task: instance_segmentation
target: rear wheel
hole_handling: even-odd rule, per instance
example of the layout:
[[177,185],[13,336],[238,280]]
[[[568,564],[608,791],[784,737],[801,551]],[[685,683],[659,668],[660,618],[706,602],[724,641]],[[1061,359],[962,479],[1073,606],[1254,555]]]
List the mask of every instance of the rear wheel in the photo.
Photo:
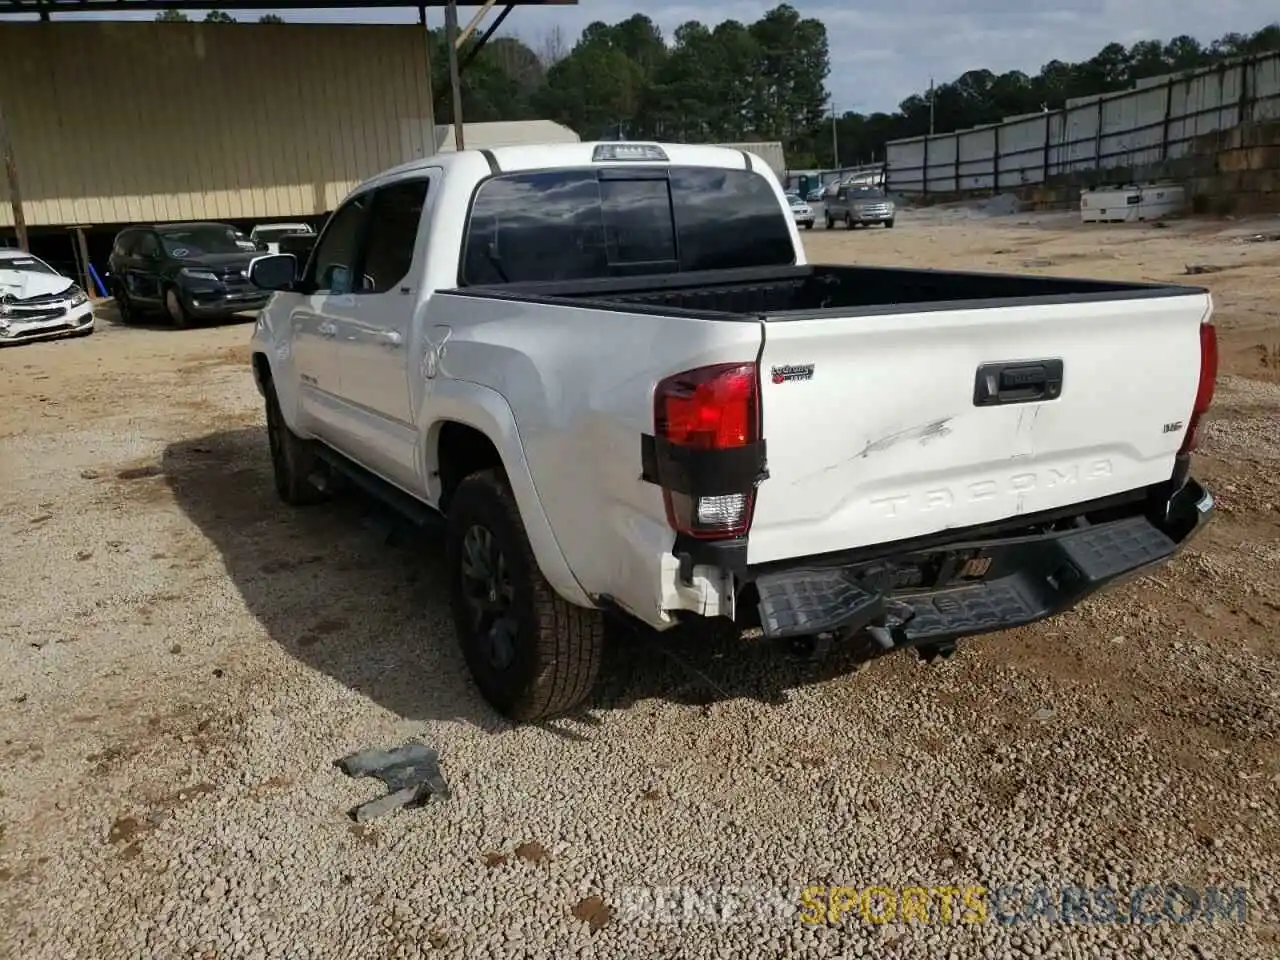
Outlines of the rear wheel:
[[293,433],[285,422],[273,384],[269,379],[266,384],[266,409],[267,431],[276,490],[282,501],[297,506],[314,504],[327,499],[326,493],[318,488],[310,479],[319,464],[312,444]]
[[835,221],[830,213],[825,213],[825,223],[826,229],[830,230],[834,228]]
[[449,503],[447,549],[453,617],[462,652],[481,695],[501,714],[520,723],[567,713],[589,696],[598,675],[603,650],[604,624],[602,611],[574,606],[556,594],[537,566],[516,504],[503,476],[490,470],[474,473],[461,482]]
[[180,328],[185,328],[191,325],[191,319],[176,289],[171,286],[165,290],[165,302],[166,312],[174,326]]

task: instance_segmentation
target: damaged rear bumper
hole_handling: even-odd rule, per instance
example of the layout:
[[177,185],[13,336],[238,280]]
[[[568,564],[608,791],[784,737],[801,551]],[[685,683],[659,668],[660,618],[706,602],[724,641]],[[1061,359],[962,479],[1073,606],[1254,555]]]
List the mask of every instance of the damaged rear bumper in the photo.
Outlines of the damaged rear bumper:
[[[1213,514],[1214,502],[1210,492],[1191,479],[1169,500],[1166,515],[1158,520],[1140,514],[1059,532],[957,543],[878,562],[843,566],[795,564],[756,577],[762,630],[771,639],[832,634],[848,636],[867,630],[883,647],[943,646],[959,638],[1026,625],[1067,610],[1091,594],[1137,576],[1168,561],[1201,530]],[[929,589],[896,588],[893,577],[909,570],[928,570]]]

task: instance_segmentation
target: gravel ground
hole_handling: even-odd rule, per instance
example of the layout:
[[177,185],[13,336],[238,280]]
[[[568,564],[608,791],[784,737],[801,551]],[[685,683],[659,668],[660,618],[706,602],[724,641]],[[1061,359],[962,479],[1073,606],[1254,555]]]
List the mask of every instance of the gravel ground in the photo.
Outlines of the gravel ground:
[[[1196,472],[1213,483],[1221,516],[1192,549],[1169,567],[1038,626],[981,639],[938,666],[896,655],[859,668],[840,653],[815,666],[763,644],[702,636],[618,636],[606,680],[583,716],[536,727],[509,728],[474,695],[449,630],[437,543],[395,539],[357,502],[293,512],[276,505],[242,325],[179,332],[105,325],[91,338],[0,351],[7,401],[0,413],[0,493],[5,589],[0,596],[0,956],[29,958],[504,957],[1126,957],[1273,958],[1280,954],[1280,854],[1277,664],[1280,582],[1280,327],[1275,314],[1280,244],[1237,245],[1221,223],[1087,230],[1058,218],[959,220],[905,211],[896,230],[806,235],[811,258],[1174,279],[1192,261],[1228,264],[1210,280],[1218,306],[1226,373]],[[415,739],[440,749],[453,799],[359,826],[345,814],[382,788],[342,776],[331,763],[349,751]],[[847,903],[870,888],[927,887],[929,922],[872,922],[888,915],[882,892],[833,923],[807,924],[801,888],[819,887]],[[1115,889],[1123,916],[1140,888],[1147,922],[1090,922],[1061,898],[1070,887]],[[1205,921],[1189,890],[1248,887],[1247,916]],[[986,923],[964,904],[964,889],[985,887]],[[939,917],[946,887],[958,889],[950,923]]]

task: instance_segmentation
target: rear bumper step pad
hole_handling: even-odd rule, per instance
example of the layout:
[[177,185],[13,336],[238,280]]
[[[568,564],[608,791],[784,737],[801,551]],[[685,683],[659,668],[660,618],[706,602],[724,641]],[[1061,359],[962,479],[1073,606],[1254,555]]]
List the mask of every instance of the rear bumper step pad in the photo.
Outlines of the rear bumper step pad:
[[979,547],[991,563],[986,581],[939,588],[926,592],[888,594],[860,579],[868,569],[866,563],[850,567],[804,567],[763,574],[756,579],[761,625],[767,638],[784,638],[829,633],[850,634],[888,622],[901,643],[933,642],[1020,626],[1066,610],[1091,593],[1170,559],[1203,525],[1212,512],[1212,497],[1192,480],[1171,505],[1169,531],[1159,529],[1145,517],[1138,516],[1070,531],[956,546],[957,553]]

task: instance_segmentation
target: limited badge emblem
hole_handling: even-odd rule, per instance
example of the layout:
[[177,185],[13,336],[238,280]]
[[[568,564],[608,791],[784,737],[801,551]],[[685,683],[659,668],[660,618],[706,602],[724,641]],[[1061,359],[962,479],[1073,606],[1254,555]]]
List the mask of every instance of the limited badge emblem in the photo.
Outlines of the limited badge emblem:
[[808,380],[812,379],[814,374],[814,364],[802,364],[798,365],[790,365],[774,366],[771,371],[772,381],[775,385],[788,382]]

